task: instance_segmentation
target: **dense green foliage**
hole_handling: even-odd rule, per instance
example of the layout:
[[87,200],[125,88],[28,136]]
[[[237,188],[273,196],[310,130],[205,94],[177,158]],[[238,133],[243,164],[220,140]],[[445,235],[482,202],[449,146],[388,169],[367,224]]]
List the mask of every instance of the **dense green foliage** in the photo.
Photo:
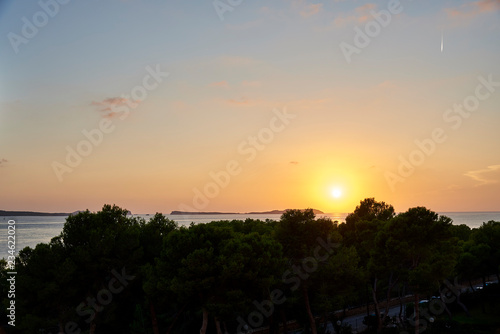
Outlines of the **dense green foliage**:
[[[220,221],[182,227],[158,213],[149,220],[127,216],[127,210],[108,205],[98,212],[82,212],[68,217],[61,234],[48,243],[21,250],[16,260],[16,327],[7,328],[11,333],[221,333],[239,333],[252,328],[268,327],[271,334],[291,330],[290,320],[314,334],[323,332],[321,323],[338,319],[339,313],[332,312],[370,304],[374,305],[375,314],[366,320],[372,332],[385,332],[390,321],[380,314],[387,314],[388,306],[381,306],[384,300],[399,299],[402,306],[404,295],[413,294],[414,302],[399,317],[398,326],[417,332],[428,324],[423,315],[419,315],[419,300],[438,295],[448,296],[452,290],[447,282],[456,279],[473,287],[471,281],[481,278],[486,292],[486,276],[499,274],[500,263],[500,223],[491,221],[473,230],[464,225],[452,225],[451,220],[422,207],[413,208],[397,215],[391,205],[370,198],[363,201],[342,225],[325,218],[316,218],[311,209],[286,211],[279,221],[240,220]],[[469,312],[457,293],[453,301],[446,301],[446,313]],[[2,299],[7,295],[6,262],[1,260],[0,284]],[[349,333],[349,328],[335,325],[338,331]],[[6,309],[7,301],[3,299],[2,310]]]

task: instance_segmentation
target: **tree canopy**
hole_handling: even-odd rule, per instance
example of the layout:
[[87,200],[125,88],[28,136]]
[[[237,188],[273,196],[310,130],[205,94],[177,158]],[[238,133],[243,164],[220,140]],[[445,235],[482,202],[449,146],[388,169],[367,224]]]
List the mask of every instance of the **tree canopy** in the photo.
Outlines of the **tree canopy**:
[[[265,327],[272,333],[287,331],[291,319],[314,334],[322,332],[322,323],[332,319],[333,312],[355,306],[373,304],[377,316],[372,331],[381,332],[388,323],[380,316],[388,311],[380,308],[381,301],[399,299],[410,293],[414,296],[414,314],[397,321],[401,329],[421,331],[427,321],[419,315],[419,300],[443,293],[443,282],[456,277],[470,284],[471,280],[482,279],[485,287],[487,275],[499,275],[500,257],[500,222],[490,221],[475,229],[462,225],[453,225],[451,220],[421,206],[396,214],[392,205],[368,197],[340,224],[324,217],[316,217],[312,209],[286,211],[278,221],[253,219],[213,222],[179,227],[177,223],[158,213],[148,220],[127,215],[128,210],[107,204],[98,212],[85,211],[68,217],[61,233],[49,242],[21,250],[16,258],[18,326],[9,330],[13,333],[218,333],[235,333]],[[0,260],[2,296],[6,296],[7,263]]]

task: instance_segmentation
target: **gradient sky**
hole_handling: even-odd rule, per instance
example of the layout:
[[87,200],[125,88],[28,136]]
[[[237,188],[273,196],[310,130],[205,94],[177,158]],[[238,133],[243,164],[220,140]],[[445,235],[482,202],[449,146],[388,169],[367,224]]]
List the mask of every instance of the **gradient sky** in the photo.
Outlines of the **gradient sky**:
[[[54,6],[55,0],[42,0],[52,15],[43,14],[39,1],[1,1],[0,7],[0,209],[70,212],[83,209],[98,210],[106,203],[114,203],[137,213],[168,212],[189,207],[204,211],[253,211],[312,207],[328,212],[351,212],[362,198],[371,197],[393,204],[399,212],[418,205],[437,211],[499,211],[500,190],[500,85],[480,88],[482,101],[474,97],[481,79],[500,82],[500,1],[400,1],[400,13],[391,14],[388,24],[381,26],[371,13],[387,12],[390,1],[336,1],[314,2],[308,0],[242,1],[219,16],[212,1],[106,0],[70,1]],[[78,165],[58,178],[53,166],[66,165],[67,147],[74,149],[87,138],[81,132],[99,128],[103,121],[112,128]],[[144,99],[134,99],[130,92],[139,92],[150,68],[170,73]],[[348,63],[340,45],[355,45],[357,33],[376,26],[368,45],[358,48]],[[441,141],[427,147],[429,154],[419,153],[416,142],[431,138],[434,129],[441,129]],[[214,187],[210,173],[226,170],[228,164],[237,164],[228,180]],[[480,102],[464,117],[452,110],[456,104]],[[398,172],[401,158],[419,162],[412,171]],[[282,124],[275,117],[284,110],[295,117]],[[266,138],[252,149],[250,136]],[[35,21],[40,25],[36,33],[24,26]],[[343,192],[338,199],[330,195],[335,187]],[[399,177],[391,185],[387,175]],[[117,111],[128,109],[127,118]]]

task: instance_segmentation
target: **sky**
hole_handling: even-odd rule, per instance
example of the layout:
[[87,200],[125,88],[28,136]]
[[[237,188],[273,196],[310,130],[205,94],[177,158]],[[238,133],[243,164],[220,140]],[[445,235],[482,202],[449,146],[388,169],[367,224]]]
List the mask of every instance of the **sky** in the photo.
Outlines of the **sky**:
[[234,0],[181,1],[137,0],[76,0],[4,1],[0,3],[0,209],[65,212],[88,209],[98,210],[105,204],[116,204],[135,213],[169,212],[173,210],[242,212],[309,207],[332,213],[351,212],[362,199],[370,197],[393,205],[398,212],[420,205],[438,212],[463,211],[499,211],[500,179],[500,0],[467,1],[395,0],[386,1]]

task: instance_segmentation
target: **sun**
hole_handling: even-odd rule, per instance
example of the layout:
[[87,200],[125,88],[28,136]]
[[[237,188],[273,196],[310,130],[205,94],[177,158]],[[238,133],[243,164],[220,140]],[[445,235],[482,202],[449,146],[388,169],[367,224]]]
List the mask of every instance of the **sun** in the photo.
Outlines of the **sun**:
[[331,195],[332,197],[337,199],[341,197],[342,197],[342,190],[340,188],[336,187],[331,190]]

